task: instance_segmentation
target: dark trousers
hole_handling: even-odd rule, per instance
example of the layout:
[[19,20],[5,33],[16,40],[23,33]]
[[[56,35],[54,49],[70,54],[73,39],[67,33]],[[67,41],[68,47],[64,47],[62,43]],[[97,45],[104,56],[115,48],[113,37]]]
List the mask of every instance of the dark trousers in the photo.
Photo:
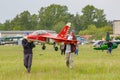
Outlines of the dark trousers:
[[64,54],[65,56],[65,50],[63,49],[61,49],[61,55]]
[[24,65],[26,68],[28,72],[30,72],[32,63],[32,56],[34,55],[30,54],[24,54]]
[[108,48],[108,53],[110,53],[111,55],[112,49],[113,48]]

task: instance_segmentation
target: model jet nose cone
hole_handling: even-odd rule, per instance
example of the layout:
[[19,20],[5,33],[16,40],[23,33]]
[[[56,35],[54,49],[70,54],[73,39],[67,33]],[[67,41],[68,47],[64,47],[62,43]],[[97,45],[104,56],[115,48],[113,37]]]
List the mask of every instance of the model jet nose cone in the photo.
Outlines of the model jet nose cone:
[[69,21],[66,25],[70,27],[71,25],[71,23]]

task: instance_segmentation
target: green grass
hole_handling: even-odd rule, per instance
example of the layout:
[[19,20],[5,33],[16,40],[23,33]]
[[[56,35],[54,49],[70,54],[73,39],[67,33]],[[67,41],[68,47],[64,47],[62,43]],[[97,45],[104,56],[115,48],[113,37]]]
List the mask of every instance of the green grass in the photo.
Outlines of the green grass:
[[43,51],[40,45],[39,45],[32,51],[34,52],[32,65],[32,69],[30,74],[27,73],[26,70],[23,65],[23,51],[22,46],[0,46],[0,80],[120,80],[120,47],[117,47],[119,48],[113,50],[112,55],[106,53],[106,51],[102,52],[103,51],[97,51],[93,50],[91,45],[80,45],[79,48],[79,53],[78,57],[76,54],[74,57],[74,68],[72,69],[67,68],[65,64],[65,57],[64,55],[60,55],[60,51],[57,51],[57,52],[53,50],[53,46],[49,45],[47,45],[47,49]]

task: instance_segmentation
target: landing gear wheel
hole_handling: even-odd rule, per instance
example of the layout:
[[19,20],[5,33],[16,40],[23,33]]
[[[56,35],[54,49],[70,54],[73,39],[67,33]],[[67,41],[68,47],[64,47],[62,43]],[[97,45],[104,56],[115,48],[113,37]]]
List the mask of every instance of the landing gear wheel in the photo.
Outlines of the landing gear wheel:
[[45,50],[46,48],[46,46],[42,46],[42,50]]
[[56,50],[54,51],[58,51],[58,47],[53,48]]

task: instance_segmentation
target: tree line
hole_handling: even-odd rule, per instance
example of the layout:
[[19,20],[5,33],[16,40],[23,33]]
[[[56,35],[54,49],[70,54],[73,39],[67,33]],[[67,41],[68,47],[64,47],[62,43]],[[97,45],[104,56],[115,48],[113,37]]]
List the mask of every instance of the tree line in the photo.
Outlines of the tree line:
[[[87,5],[83,8],[81,12],[83,13],[81,15],[77,13],[75,14],[73,14],[69,13],[68,7],[64,5],[52,4],[49,6],[40,8],[40,11],[39,9],[38,14],[32,14],[28,11],[24,11],[19,14],[18,14],[11,20],[7,20],[3,23],[4,24],[0,23],[0,30],[36,30],[40,29],[51,30],[56,30],[54,31],[59,32],[64,25],[68,22],[71,22],[72,24],[72,29],[74,29],[75,30],[77,34],[81,34],[81,31],[84,31],[83,34],[85,31],[85,30],[89,28],[89,26],[94,25],[92,26],[98,28],[96,29],[103,28],[106,26],[111,27],[110,22],[107,21],[106,16],[104,13],[104,10],[95,8],[93,5]],[[89,33],[89,31],[87,31],[85,32]],[[92,29],[89,30],[93,31]]]

